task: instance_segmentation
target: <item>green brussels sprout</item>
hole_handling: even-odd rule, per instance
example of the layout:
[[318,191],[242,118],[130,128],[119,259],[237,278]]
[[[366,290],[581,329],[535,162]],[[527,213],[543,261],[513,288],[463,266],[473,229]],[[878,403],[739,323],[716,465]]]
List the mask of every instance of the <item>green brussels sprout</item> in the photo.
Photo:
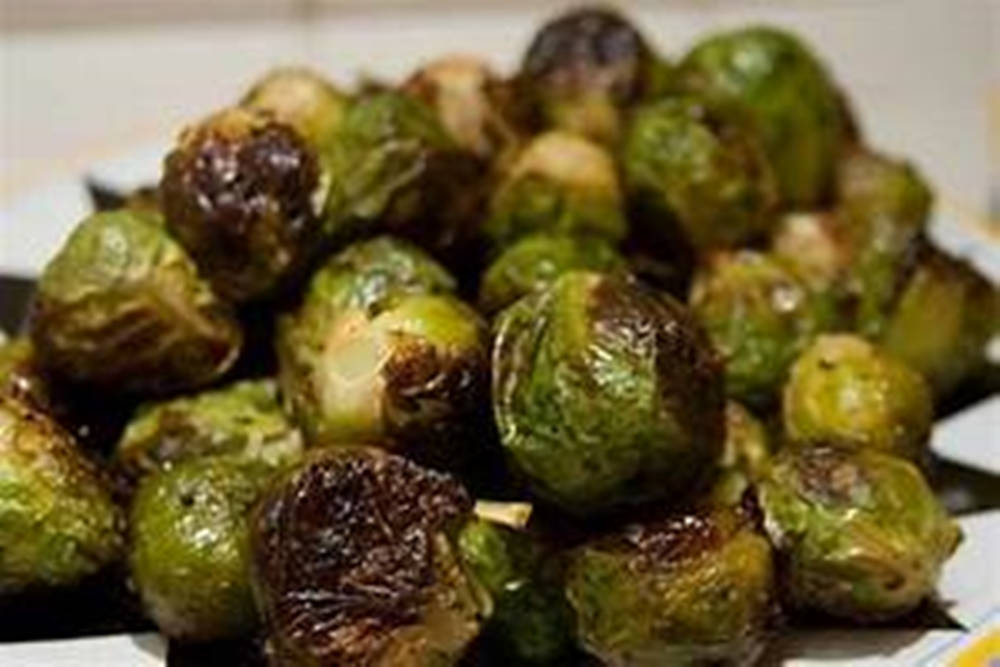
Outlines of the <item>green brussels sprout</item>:
[[623,109],[649,93],[659,72],[657,61],[643,37],[627,20],[614,11],[601,8],[584,8],[571,11],[548,22],[538,30],[523,58],[520,77],[528,95],[534,100],[546,125],[582,135],[603,143],[614,144],[619,134]]
[[316,274],[298,311],[281,319],[278,329],[279,368],[282,391],[311,444],[335,444],[339,441],[392,443],[431,464],[442,465],[462,456],[460,435],[481,425],[488,386],[488,344],[485,324],[474,311],[447,293],[455,284],[444,270],[411,246],[385,238],[351,247],[333,259]]
[[933,196],[928,186],[913,166],[907,162],[893,159],[863,148],[853,147],[842,152],[837,171],[836,194],[839,211],[849,220],[856,221],[877,220],[915,230],[925,229],[933,201]]
[[617,276],[575,271],[561,275],[550,288],[527,296],[499,315],[493,354],[493,407],[503,446],[515,471],[525,477],[537,494],[572,513],[583,514],[659,499],[675,501],[702,481],[719,455],[723,442],[724,413],[722,369],[706,336],[681,305],[668,297]]
[[84,456],[70,436],[46,416],[14,398],[0,394],[0,596],[52,587],[71,586],[117,560],[123,549],[123,519],[96,467]]
[[316,72],[302,67],[285,67],[272,70],[253,85],[240,102],[242,107],[270,114],[275,120],[293,127],[317,153],[322,154],[329,146],[341,123],[350,98]]
[[117,465],[134,478],[192,459],[219,454],[228,454],[278,467],[297,460],[303,448],[301,435],[285,416],[278,401],[276,382],[264,379],[238,382],[223,388],[141,406],[125,430],[116,447],[115,458]]
[[726,405],[726,436],[722,454],[718,461],[720,473],[709,495],[709,500],[717,504],[736,506],[740,504],[745,491],[762,476],[771,456],[771,448],[766,428],[750,411],[735,401],[728,401]]
[[933,419],[933,404],[930,389],[921,375],[872,344],[856,336],[842,334],[819,336],[792,365],[783,395],[783,420],[785,432],[792,442],[805,445],[830,444],[843,447],[872,448],[922,463],[926,456],[928,440]]
[[551,665],[567,656],[574,648],[572,615],[555,574],[551,570],[549,557],[542,545],[527,533],[486,520],[477,518],[466,524],[458,535],[457,544],[465,566],[474,574],[493,600],[493,613],[485,629],[487,635],[492,635],[515,664]]
[[566,595],[576,613],[578,638],[585,649],[609,665],[625,667],[651,667],[662,665],[752,664],[762,652],[776,608],[772,552],[766,539],[752,529],[748,520],[735,511],[723,509],[627,527],[622,533],[584,545],[570,554],[566,580]]
[[712,36],[695,46],[679,65],[677,78],[682,88],[700,95],[713,106],[732,114],[759,136],[776,174],[781,202],[789,208],[809,208],[822,203],[832,194],[838,152],[844,136],[844,126],[838,94],[822,64],[795,36],[773,28],[753,27]]
[[928,247],[907,279],[897,289],[898,295],[877,341],[888,351],[924,375],[938,396],[947,395],[963,380],[985,366],[988,342],[1000,332],[1000,290],[968,264]]
[[230,310],[215,297],[184,250],[166,234],[159,218],[132,210],[124,209],[90,215],[77,228],[45,268],[39,282],[30,335],[43,364],[69,380],[125,392],[166,393],[195,388],[220,378],[234,363],[241,349],[242,333]]
[[168,229],[188,251],[218,294],[230,301],[243,302],[271,296],[304,270],[321,240],[322,226],[319,215],[324,200],[317,156],[293,128],[274,119],[270,114],[246,108],[234,108],[215,113],[182,133],[174,150],[166,157],[160,187]]
[[435,252],[452,255],[467,243],[472,232],[471,222],[478,218],[482,200],[482,166],[474,156],[460,149],[440,123],[431,108],[413,97],[393,92],[383,92],[359,99],[349,106],[330,152],[331,184],[326,210],[328,230],[336,237],[348,237],[359,234],[383,232],[407,238]]
[[600,236],[614,243],[623,239],[627,231],[622,198],[615,166],[610,153],[580,137],[560,132],[548,132],[533,139],[520,154],[494,193],[483,231],[494,247],[502,247],[524,236],[541,232]]
[[822,447],[800,449],[788,448],[779,454],[758,486],[759,502],[765,516],[765,528],[785,563],[783,588],[792,607],[818,610],[837,617],[859,621],[884,620],[906,614],[932,593],[943,562],[953,553],[961,538],[960,529],[947,515],[916,467],[906,460],[867,448],[855,451]]
[[649,225],[677,224],[688,241],[697,248],[740,244],[766,233],[774,221],[773,210],[777,203],[777,186],[770,166],[755,137],[712,113],[696,98],[683,97],[667,99],[639,107],[634,113],[623,143],[622,156],[626,187]]
[[170,469],[151,474],[143,480],[133,501],[130,514],[131,536],[129,563],[132,579],[147,611],[162,633],[172,638],[190,641],[204,641],[247,636],[256,628],[257,618],[249,577],[250,559],[248,517],[249,510],[272,475],[271,467],[228,456],[210,456],[182,462]]
[[381,450],[343,447],[314,451],[297,467],[269,486],[250,519],[254,593],[263,617],[274,663],[291,667],[322,665],[397,665],[415,667],[436,667],[456,664],[467,645],[478,635],[483,617],[490,613],[490,598],[463,568],[453,537],[470,515],[473,504],[460,484],[447,474],[435,472]]
[[53,404],[52,392],[49,380],[37,357],[30,339],[22,337],[7,340],[0,336],[0,395],[9,395],[43,412],[51,412]]
[[729,396],[753,407],[766,408],[777,396],[792,362],[817,334],[830,328],[836,323],[836,309],[830,298],[809,289],[803,280],[774,256],[749,250],[713,254],[696,275],[691,289],[690,305],[726,362],[726,386]]
[[560,275],[571,270],[588,270],[598,272],[627,273],[627,263],[611,244],[599,238],[562,235],[537,234],[522,238],[507,248],[485,271],[480,281],[478,304],[483,313],[493,314],[505,308],[524,296],[549,285]]
[[505,164],[522,140],[523,111],[519,109],[519,101],[511,84],[503,80],[485,63],[475,58],[466,56],[448,56],[433,61],[425,65],[407,79],[402,88],[404,92],[422,101],[435,110],[443,126],[461,148],[487,162],[501,166]]

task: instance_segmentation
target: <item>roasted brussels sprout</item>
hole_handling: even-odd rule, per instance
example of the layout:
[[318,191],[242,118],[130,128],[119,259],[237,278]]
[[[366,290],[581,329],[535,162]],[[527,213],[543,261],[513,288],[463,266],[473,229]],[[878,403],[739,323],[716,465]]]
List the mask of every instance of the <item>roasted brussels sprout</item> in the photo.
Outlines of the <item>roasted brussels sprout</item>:
[[726,361],[726,385],[729,396],[754,407],[766,407],[775,399],[794,359],[813,337],[836,323],[836,307],[825,295],[811,291],[800,277],[773,256],[750,250],[713,254],[695,276],[690,295],[690,305]]
[[682,88],[700,95],[713,106],[733,115],[759,136],[776,174],[781,201],[787,208],[809,208],[822,203],[832,194],[837,155],[844,136],[844,126],[838,94],[822,64],[795,36],[774,28],[754,27],[712,36],[698,44],[681,62],[676,76]]
[[43,364],[69,380],[125,392],[162,393],[191,389],[220,378],[232,365],[239,354],[243,334],[226,306],[220,303],[200,277],[193,262],[165,231],[158,216],[124,209],[86,217],[47,265],[39,281],[30,335]]
[[757,418],[744,407],[735,401],[728,401],[726,405],[726,436],[722,454],[719,460],[720,473],[709,495],[709,500],[718,504],[735,506],[740,504],[744,494],[751,484],[760,478],[771,456],[771,448],[766,428]]
[[783,396],[783,419],[785,432],[792,442],[805,445],[832,444],[843,447],[872,448],[923,463],[927,453],[927,443],[933,419],[933,403],[929,388],[921,375],[875,346],[856,336],[842,334],[820,336],[802,354],[792,366]]
[[831,212],[790,213],[782,217],[771,240],[771,251],[781,262],[790,267],[815,291],[827,293],[841,300],[848,299],[846,282],[853,252],[851,236],[839,216]]
[[859,223],[867,221],[901,226],[913,230],[924,229],[933,201],[933,196],[928,186],[913,166],[907,162],[890,158],[860,147],[853,147],[844,150],[838,163],[837,174],[836,195],[839,211],[850,220]]
[[256,599],[265,621],[274,663],[287,666],[330,665],[401,665],[421,667],[456,664],[467,644],[479,633],[482,617],[490,612],[489,598],[476,582],[465,573],[453,541],[456,532],[469,517],[473,505],[464,490],[451,476],[422,468],[402,458],[374,449],[334,448],[313,452],[304,463],[268,489],[253,513],[251,538]]
[[948,395],[960,382],[986,365],[986,348],[992,337],[1000,333],[1000,290],[968,264],[931,248],[925,248],[910,275],[897,290],[898,295],[877,341],[888,351],[925,376],[938,396]]
[[517,158],[503,182],[498,185],[491,202],[489,215],[484,225],[484,232],[495,247],[502,247],[524,236],[535,233],[556,233],[600,236],[614,243],[624,238],[627,230],[621,193],[614,163],[610,155],[602,148],[582,138],[562,132],[550,132],[537,136]]
[[684,237],[695,247],[727,246],[743,243],[767,232],[774,220],[773,210],[777,202],[776,182],[766,157],[754,136],[716,116],[694,97],[667,98],[641,107],[634,112],[623,142],[622,159],[627,189],[648,226],[675,224],[681,228]]
[[443,126],[461,148],[487,162],[502,168],[521,141],[524,112],[520,108],[523,104],[518,100],[513,86],[502,79],[481,60],[465,56],[447,56],[433,61],[420,68],[403,85],[403,91],[421,100],[435,110]]
[[211,456],[180,463],[173,468],[152,474],[143,480],[133,501],[130,518],[131,538],[129,562],[132,579],[147,611],[162,633],[173,638],[190,641],[204,641],[245,636],[252,632],[258,622],[249,577],[248,511],[273,473],[271,467],[234,457]]
[[220,454],[230,454],[276,467],[295,461],[302,452],[302,438],[299,432],[286,418],[279,405],[276,384],[272,379],[237,382],[224,388],[141,406],[117,445],[115,456],[117,464],[133,478],[191,459]]
[[452,255],[468,243],[481,208],[483,167],[475,157],[459,148],[442,126],[431,109],[418,100],[401,93],[383,92],[359,99],[348,108],[330,154],[331,186],[326,209],[327,224],[335,238],[384,231],[409,239],[439,254]]
[[71,437],[46,416],[14,398],[0,394],[0,596],[52,587],[73,585],[118,559],[123,548],[122,529],[125,522],[96,468],[79,450]]
[[168,229],[189,252],[219,295],[238,303],[272,296],[305,268],[323,237],[319,214],[324,200],[317,157],[295,130],[266,113],[243,107],[221,111],[183,132],[175,149],[166,157],[160,186]]
[[551,665],[566,657],[574,648],[572,616],[546,550],[529,534],[478,517],[466,524],[459,534],[457,542],[463,561],[493,599],[493,613],[485,629],[487,635],[492,636],[514,664]]
[[618,137],[623,109],[641,98],[650,88],[656,74],[657,62],[645,40],[625,18],[608,9],[584,8],[567,13],[545,24],[537,33],[524,56],[520,76],[528,95],[534,98],[544,122],[549,126],[584,135],[596,141],[613,144]]
[[293,127],[321,157],[328,148],[341,123],[349,101],[348,96],[318,74],[306,68],[296,67],[286,67],[273,70],[253,85],[241,101],[241,106],[270,114],[275,120]]
[[961,539],[960,529],[949,519],[916,467],[903,459],[868,449],[852,451],[822,447],[786,450],[779,454],[759,485],[759,501],[765,515],[765,529],[785,561],[783,589],[794,607],[815,609],[837,617],[862,621],[890,619],[908,612],[933,591],[942,564],[952,553]]
[[686,515],[626,528],[622,533],[580,547],[570,556],[565,593],[576,613],[578,638],[586,650],[610,665],[625,667],[652,667],[660,665],[752,664],[763,650],[767,631],[776,610],[772,554],[767,540],[752,529],[748,520],[734,511],[724,509],[702,514]]
[[627,273],[627,263],[611,244],[599,238],[562,235],[537,234],[525,237],[511,245],[487,268],[480,281],[478,304],[481,310],[488,314],[496,313],[524,296],[549,285],[560,275],[571,270],[588,270],[598,272]]
[[549,288],[524,298],[499,316],[493,354],[493,402],[502,443],[514,469],[525,477],[537,494],[572,513],[587,514],[619,506],[660,499],[676,501],[702,481],[719,455],[723,442],[724,414],[722,369],[706,336],[679,303],[623,278],[587,272],[568,272]]

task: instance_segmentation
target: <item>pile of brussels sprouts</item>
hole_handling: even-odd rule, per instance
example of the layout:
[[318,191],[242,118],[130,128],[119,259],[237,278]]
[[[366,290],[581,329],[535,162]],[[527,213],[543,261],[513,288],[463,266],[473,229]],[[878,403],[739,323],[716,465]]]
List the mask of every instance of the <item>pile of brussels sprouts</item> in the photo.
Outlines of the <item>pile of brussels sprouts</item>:
[[516,75],[504,78],[476,59],[450,57],[425,65],[400,85],[371,83],[351,93],[302,68],[275,70],[237,102],[188,127],[164,161],[161,182],[81,221],[41,275],[28,335],[0,346],[0,597],[10,599],[70,586],[117,567],[163,635],[181,642],[256,641],[272,665],[436,666],[463,663],[632,666],[754,662],[774,635],[804,615],[834,623],[898,620],[934,596],[937,575],[962,538],[924,479],[934,407],[987,367],[984,348],[1000,323],[998,288],[926,240],[931,193],[913,166],[870,149],[827,69],[799,39],[778,29],[755,27],[709,36],[676,61],[662,57],[626,19],[608,10],[583,8],[548,22],[535,36]]

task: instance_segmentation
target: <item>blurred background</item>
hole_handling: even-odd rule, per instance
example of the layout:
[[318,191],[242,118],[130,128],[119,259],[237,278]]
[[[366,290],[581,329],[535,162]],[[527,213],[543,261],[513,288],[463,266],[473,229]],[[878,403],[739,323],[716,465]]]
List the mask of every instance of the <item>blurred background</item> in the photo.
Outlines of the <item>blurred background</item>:
[[[0,210],[25,210],[25,198],[35,197],[29,208],[36,217],[56,195],[38,195],[60,179],[75,178],[98,164],[166,145],[184,123],[233,101],[257,75],[277,64],[310,63],[346,85],[362,72],[401,78],[426,58],[452,51],[481,53],[505,70],[514,66],[532,32],[542,19],[575,2],[507,0],[0,0]],[[665,54],[680,55],[699,34],[733,24],[765,22],[791,27],[811,41],[852,96],[873,146],[911,157],[938,187],[941,209],[981,230],[1000,215],[1000,157],[1000,2],[993,0],[758,0],[676,0],[609,3],[634,14],[652,42]]]

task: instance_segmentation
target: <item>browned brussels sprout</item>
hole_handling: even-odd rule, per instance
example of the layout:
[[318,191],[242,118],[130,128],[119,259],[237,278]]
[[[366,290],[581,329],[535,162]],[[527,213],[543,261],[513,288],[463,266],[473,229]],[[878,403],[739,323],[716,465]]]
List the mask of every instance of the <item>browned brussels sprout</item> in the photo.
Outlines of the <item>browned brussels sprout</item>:
[[960,543],[961,531],[948,516],[915,466],[903,459],[868,449],[852,451],[822,447],[786,450],[779,454],[758,487],[759,501],[765,515],[765,528],[787,566],[783,570],[783,589],[793,607],[815,609],[837,617],[859,621],[882,620],[900,616],[913,609],[933,591],[942,565]]
[[650,89],[656,74],[657,62],[645,40],[627,20],[614,11],[596,8],[585,8],[571,11],[547,23],[537,32],[523,59],[520,76],[528,94],[533,98],[546,125],[586,136],[596,141],[613,144],[618,137],[623,109],[641,98]]
[[928,439],[933,418],[933,404],[929,388],[921,375],[875,346],[858,337],[844,334],[819,336],[802,354],[792,366],[784,391],[783,408],[785,433],[792,442],[800,445],[833,444],[843,447],[872,448],[922,463],[926,457]]
[[320,212],[324,195],[317,156],[296,131],[263,112],[243,107],[219,112],[183,132],[175,149],[166,157],[160,186],[168,229],[188,251],[218,294],[228,300],[243,302],[271,296],[300,273],[314,253],[321,238]]
[[868,223],[889,224],[920,231],[925,227],[933,201],[933,196],[928,186],[914,167],[909,163],[882,155],[868,149],[855,146],[843,150],[837,168],[836,196],[840,213],[858,224]]
[[780,261],[793,268],[813,290],[841,296],[837,298],[846,299],[847,288],[846,283],[853,250],[850,235],[841,218],[832,212],[809,212],[789,214],[782,217],[771,240],[771,251]]
[[719,460],[720,473],[709,495],[710,503],[733,506],[740,505],[746,490],[761,477],[770,459],[772,450],[766,428],[753,414],[740,404],[734,401],[728,401],[726,407],[726,436],[722,454]]
[[287,419],[279,406],[276,383],[271,379],[238,382],[223,388],[141,406],[127,427],[116,448],[115,457],[117,465],[131,477],[135,478],[162,468],[169,468],[182,461],[220,454],[225,454],[277,467],[296,460],[303,449],[301,434]]
[[461,148],[500,168],[507,162],[522,140],[524,113],[519,107],[524,106],[516,96],[516,91],[510,83],[501,79],[486,63],[473,57],[461,56],[447,56],[424,65],[403,84],[403,91],[421,100],[435,110],[443,126]]
[[818,334],[831,328],[836,322],[836,305],[825,295],[813,292],[799,276],[776,257],[750,250],[721,252],[711,256],[695,277],[690,296],[691,307],[725,360],[728,395],[753,407],[766,407],[776,399],[790,366],[801,350]]
[[305,463],[268,488],[254,512],[251,524],[254,591],[262,614],[275,664],[291,667],[322,665],[351,665],[433,667],[456,664],[468,643],[478,635],[482,619],[490,611],[489,597],[463,569],[454,541],[456,531],[469,517],[473,505],[461,485],[448,475],[424,469],[405,459],[373,449],[337,448],[314,452]]
[[490,211],[483,230],[490,243],[497,249],[528,235],[544,233],[599,236],[611,242],[621,241],[627,232],[622,196],[614,162],[607,150],[580,137],[562,132],[548,132],[533,139],[520,154],[494,193],[490,205]]
[[[776,183],[770,166],[755,136],[717,116],[696,98],[680,97],[667,99],[639,107],[634,112],[623,142],[622,157],[626,185],[641,220],[645,226],[677,225],[688,242],[697,248],[738,245],[765,234],[775,221],[774,210],[777,200]],[[675,232],[657,234],[652,228],[652,235],[662,241],[673,237]]]
[[652,500],[678,501],[710,473],[723,445],[723,402],[722,370],[706,336],[680,303],[621,277],[576,271],[564,274],[549,288],[526,297],[499,315],[493,355],[493,391],[494,411],[502,442],[513,468],[527,479],[536,493],[570,512],[584,514]]
[[165,393],[195,388],[220,378],[233,364],[239,353],[243,336],[229,309],[216,298],[181,247],[168,236],[159,217],[139,211],[124,209],[91,215],[80,224],[44,269],[38,287],[36,308],[31,325],[31,338],[43,363],[68,380],[120,392]]
[[621,533],[580,547],[570,555],[565,592],[576,613],[578,638],[585,649],[609,665],[624,667],[654,667],[664,665],[751,664],[762,654],[768,629],[776,612],[774,577],[771,549],[766,539],[755,531],[746,517],[734,511],[723,509],[709,513],[681,516],[626,528]]
[[80,452],[72,438],[46,416],[14,398],[0,394],[0,596],[21,592],[76,584],[119,558],[123,549],[123,519],[96,467]]

